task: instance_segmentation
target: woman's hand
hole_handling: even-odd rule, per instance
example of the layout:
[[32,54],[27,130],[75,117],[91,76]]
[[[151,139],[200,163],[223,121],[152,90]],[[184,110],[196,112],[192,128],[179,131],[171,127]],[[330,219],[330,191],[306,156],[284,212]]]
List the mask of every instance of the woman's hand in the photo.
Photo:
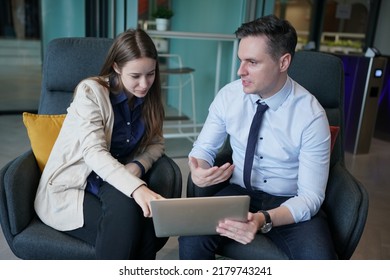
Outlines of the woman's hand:
[[150,201],[160,199],[164,199],[162,196],[156,193],[151,190],[145,185],[142,185],[136,189],[132,194],[132,196],[136,202],[141,208],[145,217],[152,217],[152,213],[150,203]]

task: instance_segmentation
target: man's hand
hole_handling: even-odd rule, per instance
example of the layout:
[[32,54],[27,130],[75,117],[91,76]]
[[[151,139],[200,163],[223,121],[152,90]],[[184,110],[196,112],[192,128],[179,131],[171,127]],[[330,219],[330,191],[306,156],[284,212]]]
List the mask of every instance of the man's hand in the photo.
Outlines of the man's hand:
[[234,169],[234,164],[226,163],[219,167],[215,166],[211,167],[206,161],[197,159],[193,157],[189,157],[189,166],[190,168],[192,181],[199,187],[204,187],[217,184],[225,181],[229,179],[232,174]]
[[247,244],[253,241],[257,232],[259,228],[264,222],[264,215],[257,213],[252,213],[248,212],[248,219],[246,222],[242,222],[231,220],[225,220],[219,223],[218,228],[217,226],[217,231],[220,235],[225,236],[243,244]]

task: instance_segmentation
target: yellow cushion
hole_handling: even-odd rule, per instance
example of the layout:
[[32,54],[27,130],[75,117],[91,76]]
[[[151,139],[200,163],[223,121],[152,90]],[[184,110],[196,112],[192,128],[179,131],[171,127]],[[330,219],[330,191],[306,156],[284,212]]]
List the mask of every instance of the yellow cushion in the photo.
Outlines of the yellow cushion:
[[37,161],[39,167],[42,172],[48,159],[50,153],[59,133],[66,115],[65,114],[59,115],[42,115],[23,112],[23,120],[24,124],[27,129],[28,136],[30,140],[32,150]]

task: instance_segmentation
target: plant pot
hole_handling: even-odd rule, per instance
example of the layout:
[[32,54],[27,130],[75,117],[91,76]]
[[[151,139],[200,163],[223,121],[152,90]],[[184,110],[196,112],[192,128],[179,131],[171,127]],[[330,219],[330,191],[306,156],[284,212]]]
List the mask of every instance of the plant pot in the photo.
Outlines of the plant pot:
[[161,18],[156,18],[156,30],[160,31],[164,31],[168,30],[169,26],[169,19]]

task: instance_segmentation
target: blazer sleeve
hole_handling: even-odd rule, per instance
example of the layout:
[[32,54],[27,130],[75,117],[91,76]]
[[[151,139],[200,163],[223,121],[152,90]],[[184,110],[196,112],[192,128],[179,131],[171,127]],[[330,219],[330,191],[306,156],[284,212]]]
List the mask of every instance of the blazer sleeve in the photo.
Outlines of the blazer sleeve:
[[138,161],[142,164],[145,170],[145,173],[150,169],[155,161],[156,161],[164,154],[165,150],[164,142],[164,138],[156,135],[152,141],[150,145],[149,145],[140,153],[135,155],[134,159],[132,160]]

